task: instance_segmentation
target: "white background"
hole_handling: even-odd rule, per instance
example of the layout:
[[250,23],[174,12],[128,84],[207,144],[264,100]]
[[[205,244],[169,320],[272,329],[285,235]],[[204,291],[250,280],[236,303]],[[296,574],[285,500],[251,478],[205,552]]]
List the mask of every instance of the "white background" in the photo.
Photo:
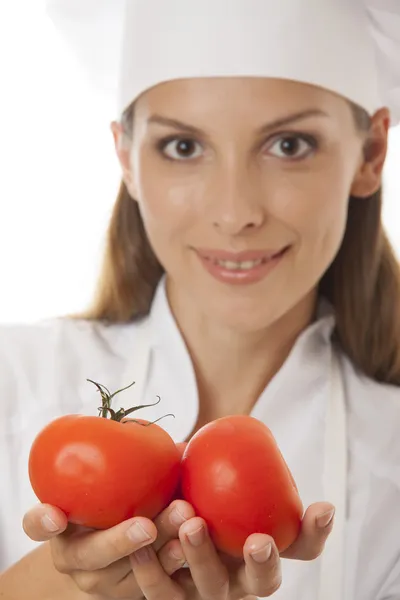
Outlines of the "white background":
[[[86,80],[85,76],[44,14],[43,0],[0,0],[0,308],[0,322],[29,321],[72,312],[85,308],[91,296],[97,276],[106,227],[119,184],[119,169],[115,158],[109,124],[114,115],[112,99],[98,93]],[[400,257],[400,127],[391,133],[390,151],[385,174],[386,184],[384,221]]]

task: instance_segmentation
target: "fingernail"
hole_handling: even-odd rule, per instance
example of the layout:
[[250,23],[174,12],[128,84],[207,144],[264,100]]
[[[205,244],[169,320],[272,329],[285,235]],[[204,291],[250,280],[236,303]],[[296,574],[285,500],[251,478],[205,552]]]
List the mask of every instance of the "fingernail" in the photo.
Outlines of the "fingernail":
[[188,520],[187,519],[178,509],[179,508],[174,508],[171,513],[170,516],[170,521],[174,526],[178,526],[178,527]]
[[127,531],[127,535],[131,541],[137,543],[141,543],[152,540],[152,538],[141,525],[139,522],[135,522]]
[[53,533],[54,533],[60,530],[60,528],[48,515],[44,515],[41,520],[42,525],[46,531]]
[[334,517],[335,513],[335,509],[332,509],[324,513],[318,517],[317,517],[316,521],[317,525],[320,529],[324,529],[330,525]]
[[251,556],[255,562],[259,563],[263,563],[268,561],[272,553],[272,545],[273,544],[269,543],[268,544],[260,549],[251,552]]
[[179,546],[178,546],[173,549],[170,550],[171,557],[176,561],[180,563],[185,563],[186,560],[181,547]]
[[186,537],[187,535],[188,540],[192,546],[196,547],[200,546],[203,542],[205,538],[205,530],[203,525],[197,529],[193,531],[186,532]]
[[132,554],[131,557],[133,561],[140,565],[142,565],[150,562],[152,558],[152,555],[149,547],[143,547]]

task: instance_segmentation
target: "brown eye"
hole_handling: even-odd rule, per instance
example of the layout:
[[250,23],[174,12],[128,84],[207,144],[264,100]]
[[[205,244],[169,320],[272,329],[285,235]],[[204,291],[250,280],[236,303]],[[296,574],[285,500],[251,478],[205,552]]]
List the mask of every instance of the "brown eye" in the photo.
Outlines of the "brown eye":
[[299,159],[307,157],[315,147],[311,140],[309,141],[302,137],[293,135],[282,137],[274,142],[268,149],[268,154],[272,154],[277,157],[280,158]]
[[164,144],[162,150],[165,155],[169,158],[173,160],[187,160],[197,158],[199,157],[202,151],[201,145],[196,141],[189,138],[182,138],[170,140]]

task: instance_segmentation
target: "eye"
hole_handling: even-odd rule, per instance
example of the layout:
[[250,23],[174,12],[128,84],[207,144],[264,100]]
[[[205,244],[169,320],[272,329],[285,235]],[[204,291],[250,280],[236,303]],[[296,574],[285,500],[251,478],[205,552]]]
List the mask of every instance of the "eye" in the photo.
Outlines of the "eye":
[[161,142],[160,148],[162,152],[168,159],[181,161],[188,160],[192,160],[198,158],[201,154],[203,150],[201,145],[193,139],[187,138],[170,138]]
[[279,158],[286,158],[298,160],[299,159],[306,158],[317,146],[316,140],[312,138],[308,139],[304,137],[296,135],[287,135],[276,140],[268,149],[268,154],[272,154]]

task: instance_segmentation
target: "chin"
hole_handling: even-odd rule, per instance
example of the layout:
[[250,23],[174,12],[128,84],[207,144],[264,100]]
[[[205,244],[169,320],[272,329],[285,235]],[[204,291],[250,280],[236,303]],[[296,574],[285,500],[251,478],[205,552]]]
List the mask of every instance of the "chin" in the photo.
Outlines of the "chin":
[[282,309],[282,304],[275,306],[274,303],[269,303],[258,299],[257,301],[247,302],[222,302],[209,307],[209,316],[213,315],[214,319],[219,326],[241,333],[252,333],[266,329],[282,318],[286,311]]
[[203,313],[207,314],[220,326],[242,333],[252,333],[265,330],[287,317],[292,323],[289,327],[300,331],[310,323],[315,306],[315,292],[300,294],[295,294],[293,289],[279,292],[275,287],[274,293],[258,290],[256,294],[254,289],[246,294],[236,294],[231,292],[213,297],[211,293],[203,298],[202,307]]

